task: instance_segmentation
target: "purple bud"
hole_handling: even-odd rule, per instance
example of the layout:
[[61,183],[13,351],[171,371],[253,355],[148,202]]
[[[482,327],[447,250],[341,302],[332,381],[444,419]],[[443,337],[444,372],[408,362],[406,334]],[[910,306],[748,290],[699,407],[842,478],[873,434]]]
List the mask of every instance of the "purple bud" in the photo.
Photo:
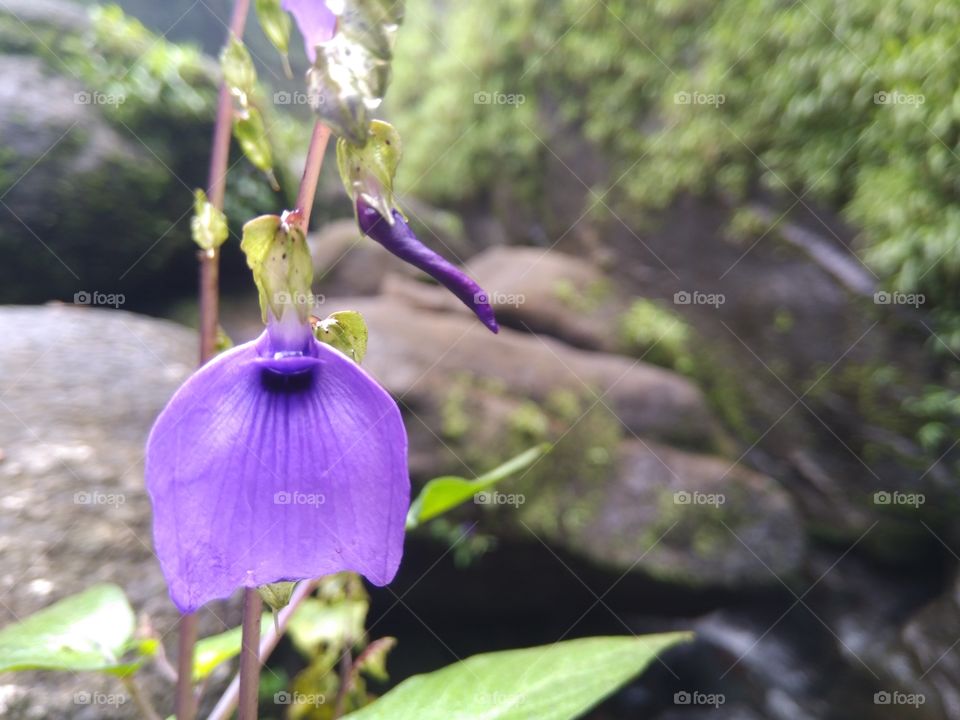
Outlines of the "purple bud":
[[477,315],[480,320],[494,333],[500,331],[487,293],[469,276],[420,242],[399,212],[393,211],[394,221],[392,225],[359,194],[356,205],[358,221],[361,231],[382,245],[393,254],[430,275],[449,290]]

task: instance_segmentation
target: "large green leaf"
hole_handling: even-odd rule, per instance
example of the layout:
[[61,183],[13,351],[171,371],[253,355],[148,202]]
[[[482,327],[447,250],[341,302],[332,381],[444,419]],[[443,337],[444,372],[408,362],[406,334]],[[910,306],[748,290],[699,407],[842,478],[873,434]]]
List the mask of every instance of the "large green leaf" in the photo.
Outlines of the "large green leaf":
[[130,645],[135,625],[134,613],[122,589],[112,584],[95,585],[79,594],[68,597],[14,624],[0,630],[0,672],[13,670],[42,669],[76,671],[107,670],[122,671],[131,667],[120,663],[119,659]]
[[474,480],[453,476],[446,476],[430,480],[410,506],[405,527],[409,530],[465,502],[480,492],[531,465],[550,449],[550,445],[546,443],[533,447]]
[[[216,667],[238,655],[240,651],[242,642],[242,627],[236,627],[222,633],[201,639],[196,644],[194,650],[194,666],[193,673],[194,679],[197,683],[207,677]],[[264,613],[261,619],[261,633],[265,632],[273,623],[272,614]]]
[[547,646],[478,655],[435,672],[410,678],[367,707],[346,716],[350,720],[573,720],[638,674],[664,649],[693,637],[688,633],[669,633],[642,637],[595,637],[562,642]]

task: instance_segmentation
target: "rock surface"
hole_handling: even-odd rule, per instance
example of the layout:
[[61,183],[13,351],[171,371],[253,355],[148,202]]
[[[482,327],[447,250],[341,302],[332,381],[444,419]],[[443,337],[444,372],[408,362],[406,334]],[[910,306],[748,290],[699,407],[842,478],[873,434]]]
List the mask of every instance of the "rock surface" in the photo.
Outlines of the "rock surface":
[[[152,547],[149,502],[142,482],[143,445],[155,417],[179,384],[191,373],[196,359],[196,341],[193,332],[171,323],[112,310],[49,306],[0,308],[0,436],[3,454],[0,471],[4,491],[0,506],[0,625],[4,625],[99,582],[113,582],[124,588],[139,618],[147,617],[163,639],[170,657],[175,657],[177,612],[169,600]],[[0,676],[0,716],[15,719],[66,717],[92,720],[101,717],[136,718],[140,715],[120,685],[90,673],[19,673]],[[201,612],[201,634],[219,632],[239,622],[235,609],[220,602]],[[145,684],[159,708],[169,708],[170,684],[149,665]],[[120,705],[82,705],[73,701],[82,692],[123,697]]]

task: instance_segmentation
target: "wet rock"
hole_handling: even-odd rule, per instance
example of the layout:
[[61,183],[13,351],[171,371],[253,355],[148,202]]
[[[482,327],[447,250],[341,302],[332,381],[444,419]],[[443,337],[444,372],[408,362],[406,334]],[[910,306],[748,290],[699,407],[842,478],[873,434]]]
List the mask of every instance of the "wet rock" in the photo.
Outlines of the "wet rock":
[[642,436],[693,447],[711,447],[716,443],[717,427],[700,392],[690,381],[672,372],[618,355],[581,351],[554,340],[505,329],[496,338],[470,315],[422,311],[400,304],[388,298],[328,299],[325,310],[356,309],[363,313],[370,330],[369,352],[363,365],[395,395],[409,403],[418,404],[418,398],[434,388],[441,388],[459,373],[504,384],[506,394],[542,402],[559,389],[584,394],[616,414],[626,430]]

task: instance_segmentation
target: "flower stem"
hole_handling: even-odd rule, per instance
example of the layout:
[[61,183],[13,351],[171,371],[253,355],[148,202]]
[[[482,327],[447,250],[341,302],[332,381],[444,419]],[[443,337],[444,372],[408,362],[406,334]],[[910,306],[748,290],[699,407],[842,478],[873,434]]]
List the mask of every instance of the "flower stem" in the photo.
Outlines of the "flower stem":
[[[199,360],[201,366],[211,359],[215,353],[219,315],[219,251],[215,249],[210,252],[200,253],[199,322],[200,327]],[[218,209],[223,210],[232,125],[232,102],[226,85],[221,83],[214,126],[209,166],[207,195],[209,202]],[[175,701],[175,715],[178,720],[192,720],[196,715],[197,701],[193,686],[193,654],[197,636],[197,617],[193,614],[186,614],[181,619],[179,627],[178,661],[178,677]],[[236,0],[232,12],[227,42],[231,36],[243,37],[251,0]]]
[[244,593],[242,634],[239,675],[239,720],[256,720],[258,713],[258,699],[260,667],[260,632],[263,601],[256,588],[245,588]]
[[[295,590],[288,605],[278,613],[276,626],[269,628],[260,640],[259,657],[261,663],[266,661],[275,648],[286,629],[292,615],[305,599],[309,597],[317,587],[317,580],[301,582]],[[235,677],[222,696],[207,720],[227,720],[230,716],[237,703],[239,692],[239,677]]]
[[299,212],[301,228],[306,235],[308,229],[310,217],[317,187],[318,180],[330,134],[330,129],[318,119],[314,126],[298,194],[296,208]]

